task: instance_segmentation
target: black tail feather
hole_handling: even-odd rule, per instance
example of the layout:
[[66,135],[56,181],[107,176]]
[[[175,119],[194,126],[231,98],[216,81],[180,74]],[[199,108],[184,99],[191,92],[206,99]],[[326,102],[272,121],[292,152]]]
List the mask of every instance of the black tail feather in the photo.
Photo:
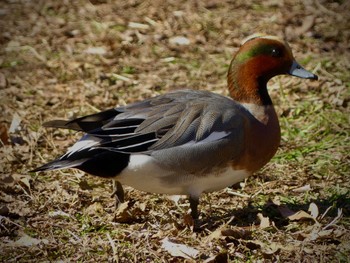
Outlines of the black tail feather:
[[125,153],[110,151],[102,149],[98,149],[90,150],[86,149],[86,150],[71,154],[73,155],[64,156],[32,170],[29,172],[36,172],[54,170],[70,168],[75,168],[83,171],[90,174],[101,177],[113,177],[117,176],[120,172],[128,166],[130,155]]
[[84,162],[86,160],[77,160],[73,161],[57,159],[45,164],[30,171],[28,172],[37,172],[46,171],[63,169],[70,168],[75,168]]
[[69,120],[51,120],[53,121],[48,121],[44,123],[43,124],[44,127],[60,128],[65,129],[69,129],[78,131],[82,131],[82,128],[76,123]]

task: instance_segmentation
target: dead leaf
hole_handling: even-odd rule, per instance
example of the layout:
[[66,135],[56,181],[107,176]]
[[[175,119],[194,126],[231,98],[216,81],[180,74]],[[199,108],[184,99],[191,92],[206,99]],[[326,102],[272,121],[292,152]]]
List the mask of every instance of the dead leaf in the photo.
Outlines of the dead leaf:
[[308,211],[310,212],[311,216],[315,219],[317,218],[319,214],[319,210],[316,204],[314,203],[310,203]]
[[246,229],[242,227],[236,227],[238,228],[228,229],[223,229],[222,228],[221,233],[223,236],[232,237],[236,239],[243,239],[247,240],[247,239],[251,238],[252,231]]
[[309,214],[302,210],[299,211],[290,216],[288,216],[289,220],[296,221],[298,221],[304,219],[313,219],[314,221],[314,218]]
[[130,211],[131,205],[130,201],[125,201],[127,202],[120,203],[115,213],[115,221],[121,223],[128,223],[132,222],[135,218],[137,213],[137,211]]
[[323,230],[319,232],[318,233],[319,238],[323,238],[324,239],[329,238],[333,238],[334,234],[333,235],[334,230],[333,229],[329,229],[327,230]]
[[308,254],[313,254],[314,252],[314,250],[310,248],[305,247],[304,246],[303,251]]
[[90,47],[86,49],[85,48],[84,53],[96,55],[103,55],[107,53],[104,47]]
[[9,145],[10,143],[8,132],[7,125],[3,123],[0,123],[0,138],[1,142],[0,146],[5,145]]
[[273,204],[277,206],[281,206],[280,196],[279,198],[279,196],[275,196],[272,201]]
[[30,188],[30,182],[28,178],[24,177],[19,180],[22,182],[29,190]]
[[166,62],[166,63],[175,61],[177,59],[174,57],[168,57],[161,59],[161,61]]
[[19,125],[20,125],[22,119],[21,118],[16,112],[13,116],[9,131],[9,133],[13,133],[19,129]]
[[178,205],[179,201],[184,197],[181,195],[171,195],[166,197],[168,198],[168,199],[172,201],[177,205]]
[[149,29],[150,26],[146,24],[139,23],[133,22],[129,22],[128,25],[128,27],[134,29],[138,29],[142,30],[142,29],[146,30],[144,29]]
[[178,257],[180,257],[188,259],[195,259],[199,253],[199,251],[189,246],[182,244],[177,243],[170,241],[168,237],[167,237],[162,240],[161,241],[162,245],[161,248],[168,252],[171,256]]
[[257,215],[260,220],[260,228],[263,229],[270,227],[270,222],[268,217],[264,217],[261,213],[257,213],[259,214]]
[[86,213],[91,216],[103,213],[104,210],[102,204],[99,202],[94,202],[94,203],[87,207],[85,210]]
[[32,179],[29,175],[23,174],[13,174],[12,176],[16,183],[18,183],[22,186],[24,186],[29,189],[31,188],[30,182]]
[[205,238],[205,242],[208,243],[215,239],[226,238],[247,240],[251,238],[251,236],[252,232],[249,230],[242,227],[226,228],[226,226],[224,225],[218,228]]
[[51,211],[49,212],[49,216],[53,218],[67,217],[71,217],[68,213],[58,210],[56,211]]
[[305,235],[307,241],[313,241],[318,239],[319,238],[319,234],[320,230],[319,226],[313,225],[311,229],[311,232],[307,234],[306,233],[306,237]]
[[224,237],[223,236],[222,232],[223,230],[221,226],[220,228],[218,228],[207,236],[205,239],[205,243],[210,243],[212,240],[222,238],[220,237]]
[[342,229],[338,229],[340,228],[334,230],[334,235],[337,239],[338,238],[342,236],[346,233],[346,230]]
[[190,40],[187,38],[183,36],[177,36],[173,37],[169,39],[169,43],[175,45],[188,45],[190,44]]
[[146,203],[142,202],[138,204],[139,209],[143,212],[146,210]]
[[220,239],[218,238],[228,237],[236,239],[249,239],[251,236],[252,232],[241,227],[231,228],[226,228],[225,224],[211,233],[206,237],[205,242],[210,242],[214,239]]
[[40,244],[40,243],[47,244],[50,242],[46,239],[39,239],[33,238],[25,234],[23,234],[23,236],[15,242],[9,243],[10,246],[26,246],[24,247],[36,246]]
[[299,193],[306,192],[312,190],[310,186],[310,184],[308,184],[306,185],[292,190],[295,192],[301,192]]
[[67,63],[67,70],[72,71],[80,67],[81,65],[81,63],[77,62],[73,61],[75,62],[71,62]]
[[267,255],[271,255],[276,253],[276,252],[280,251],[281,247],[282,246],[274,242],[271,243],[267,244],[264,244],[264,246],[262,246],[263,253]]

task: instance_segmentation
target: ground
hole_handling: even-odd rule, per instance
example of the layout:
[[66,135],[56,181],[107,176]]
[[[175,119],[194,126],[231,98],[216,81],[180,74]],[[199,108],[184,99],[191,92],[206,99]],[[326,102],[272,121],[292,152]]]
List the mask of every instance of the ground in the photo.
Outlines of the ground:
[[[331,262],[350,262],[350,179],[349,166],[350,30],[349,1],[248,0],[228,1],[150,1],[128,0],[55,1],[7,0],[0,4],[0,85],[1,103],[0,130],[1,134],[0,159],[0,261],[5,262],[115,262]],[[307,69],[319,75],[319,81],[302,80],[286,76],[277,77],[269,82],[269,91],[279,116],[282,130],[282,141],[276,156],[263,169],[241,184],[202,197],[200,207],[204,230],[195,233],[186,224],[189,205],[186,199],[145,193],[126,188],[127,202],[117,209],[112,194],[113,182],[89,176],[75,169],[32,174],[30,170],[62,154],[82,134],[63,130],[46,129],[41,126],[44,121],[60,118],[66,119],[96,112],[181,88],[203,89],[226,95],[226,72],[232,56],[243,38],[255,32],[264,32],[288,39],[296,59]]]

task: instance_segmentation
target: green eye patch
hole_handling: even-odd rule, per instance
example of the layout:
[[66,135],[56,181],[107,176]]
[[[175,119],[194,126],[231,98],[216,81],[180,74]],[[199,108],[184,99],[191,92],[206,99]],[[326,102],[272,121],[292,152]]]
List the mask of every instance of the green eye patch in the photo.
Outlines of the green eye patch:
[[271,45],[267,44],[261,44],[259,45],[254,47],[246,51],[241,52],[236,56],[236,60],[240,62],[241,63],[251,58],[256,56],[265,54],[266,55],[272,55],[272,53],[275,47]]

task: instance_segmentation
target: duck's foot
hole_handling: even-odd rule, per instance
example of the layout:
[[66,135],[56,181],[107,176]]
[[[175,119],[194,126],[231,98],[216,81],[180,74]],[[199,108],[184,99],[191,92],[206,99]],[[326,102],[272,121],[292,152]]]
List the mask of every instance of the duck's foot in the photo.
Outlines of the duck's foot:
[[183,219],[185,226],[192,230],[194,232],[200,232],[202,229],[201,225],[201,221],[198,219],[193,219],[193,217],[189,214],[184,214]]
[[125,200],[124,195],[124,191],[123,187],[119,181],[113,181],[113,186],[114,190],[111,196],[111,197],[115,196],[115,208],[117,209],[121,203],[123,203]]

